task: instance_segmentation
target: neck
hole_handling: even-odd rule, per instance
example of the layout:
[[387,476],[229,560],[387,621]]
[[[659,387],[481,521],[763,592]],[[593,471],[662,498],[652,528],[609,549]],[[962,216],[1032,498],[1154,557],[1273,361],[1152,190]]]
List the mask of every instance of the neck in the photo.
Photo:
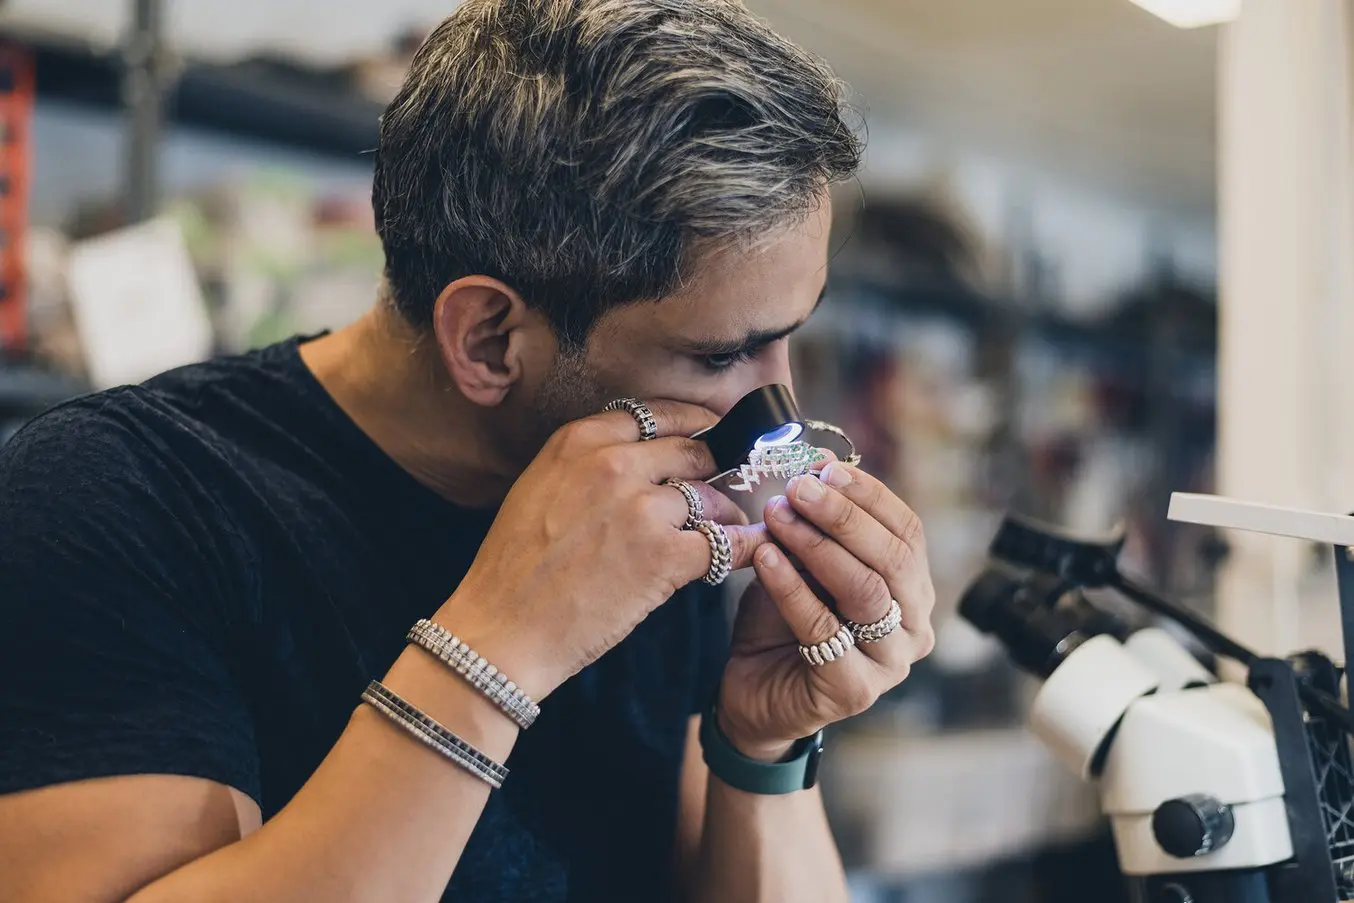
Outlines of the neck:
[[446,375],[435,340],[419,334],[384,304],[380,304],[349,327],[301,346],[301,358],[338,405],[375,444],[418,481],[447,500],[466,507],[483,508],[499,504],[517,475],[494,445],[485,411],[465,400]]

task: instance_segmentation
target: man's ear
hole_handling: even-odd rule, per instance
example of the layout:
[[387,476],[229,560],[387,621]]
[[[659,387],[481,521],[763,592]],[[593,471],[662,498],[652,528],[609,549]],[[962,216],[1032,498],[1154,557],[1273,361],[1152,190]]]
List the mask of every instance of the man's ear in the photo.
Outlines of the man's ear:
[[433,327],[442,357],[451,378],[465,397],[474,403],[488,407],[501,403],[513,386],[522,378],[524,366],[523,355],[526,345],[521,334],[530,319],[526,305],[516,292],[500,281],[484,276],[468,276],[448,284],[434,306]]

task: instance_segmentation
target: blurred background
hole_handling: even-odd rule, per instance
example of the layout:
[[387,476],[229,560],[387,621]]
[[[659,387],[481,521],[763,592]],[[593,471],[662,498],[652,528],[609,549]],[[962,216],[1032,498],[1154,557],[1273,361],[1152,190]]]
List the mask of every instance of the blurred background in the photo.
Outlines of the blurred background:
[[[859,900],[895,903],[1119,899],[1113,857],[1091,791],[1060,769],[1021,726],[1033,688],[997,647],[953,615],[958,596],[980,566],[1000,512],[1010,508],[1082,532],[1128,531],[1124,566],[1264,651],[1340,646],[1330,564],[1301,543],[1221,535],[1164,520],[1171,490],[1212,491],[1336,512],[1354,508],[1354,426],[1344,394],[1354,382],[1351,228],[1349,9],[1337,0],[750,0],[776,28],[826,58],[853,87],[870,134],[862,180],[840,191],[829,301],[797,341],[797,393],[806,412],[843,425],[875,471],[923,515],[939,597],[937,650],[893,696],[831,738],[824,791]],[[382,258],[369,211],[370,159],[379,115],[421,38],[456,0],[7,0],[0,16],[0,442],[31,414],[81,391],[139,380],[166,367],[346,323],[370,305]]]

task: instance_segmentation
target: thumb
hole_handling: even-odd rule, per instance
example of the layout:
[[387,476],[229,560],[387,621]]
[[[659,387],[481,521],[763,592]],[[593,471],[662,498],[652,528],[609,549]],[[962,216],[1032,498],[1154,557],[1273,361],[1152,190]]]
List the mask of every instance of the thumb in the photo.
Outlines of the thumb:
[[752,566],[754,552],[763,545],[773,540],[763,522],[749,525],[731,524],[724,526],[729,539],[732,553],[733,569],[737,570]]

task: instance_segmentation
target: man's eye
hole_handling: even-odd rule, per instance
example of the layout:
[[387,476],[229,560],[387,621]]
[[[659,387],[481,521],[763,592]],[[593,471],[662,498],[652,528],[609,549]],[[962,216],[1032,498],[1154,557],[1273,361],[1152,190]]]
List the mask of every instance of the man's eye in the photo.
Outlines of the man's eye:
[[711,355],[702,355],[697,358],[702,366],[710,372],[719,372],[727,370],[739,364],[750,360],[755,356],[754,352],[746,350],[740,350],[732,353]]

